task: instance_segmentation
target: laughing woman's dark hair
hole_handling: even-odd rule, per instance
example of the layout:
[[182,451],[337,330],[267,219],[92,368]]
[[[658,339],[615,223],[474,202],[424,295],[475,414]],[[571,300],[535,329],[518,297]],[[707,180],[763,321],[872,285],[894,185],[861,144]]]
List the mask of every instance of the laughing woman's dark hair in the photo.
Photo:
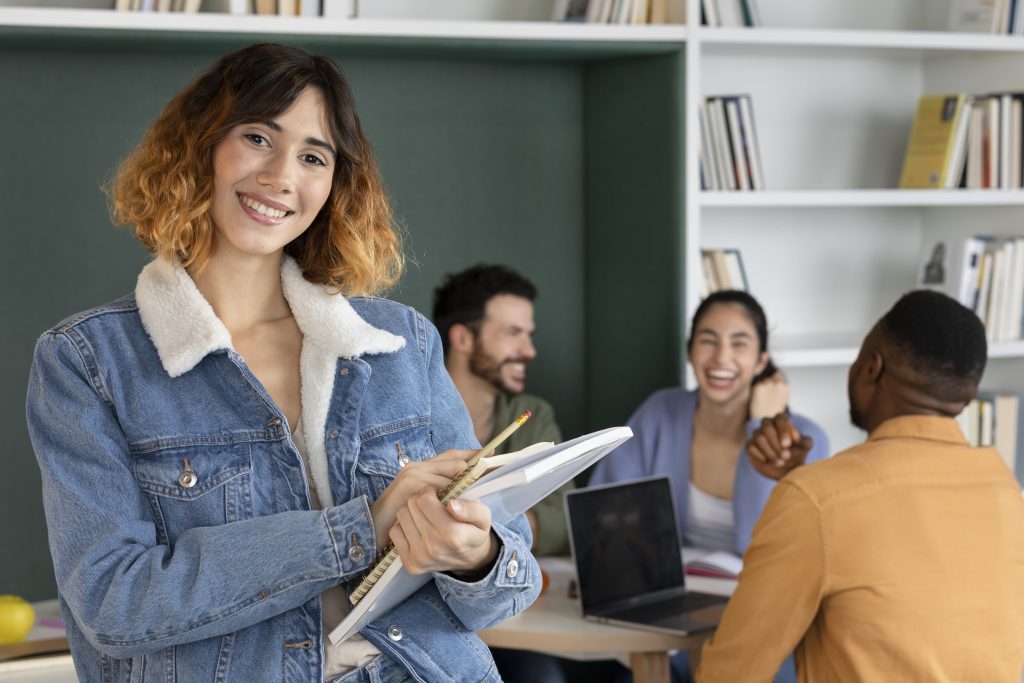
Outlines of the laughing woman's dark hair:
[[330,286],[349,295],[380,293],[399,279],[403,268],[401,244],[372,150],[364,134],[349,83],[333,61],[298,48],[268,43],[254,45],[224,56],[170,100],[133,153],[123,162],[108,189],[113,219],[117,224],[132,226],[143,245],[154,254],[179,260],[186,268],[200,273],[214,251],[214,229],[210,211],[213,192],[213,150],[232,128],[240,124],[272,120],[289,109],[306,87],[316,88],[322,95],[333,144],[338,153],[331,193],[320,214],[306,232],[287,246],[286,253],[294,258],[309,281]]

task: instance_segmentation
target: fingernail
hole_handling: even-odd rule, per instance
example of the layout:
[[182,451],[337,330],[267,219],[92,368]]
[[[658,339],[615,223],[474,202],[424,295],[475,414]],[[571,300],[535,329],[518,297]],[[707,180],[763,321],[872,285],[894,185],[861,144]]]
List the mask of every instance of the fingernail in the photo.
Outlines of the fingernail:
[[454,499],[449,501],[449,505],[452,510],[457,513],[462,513],[462,504],[458,499]]

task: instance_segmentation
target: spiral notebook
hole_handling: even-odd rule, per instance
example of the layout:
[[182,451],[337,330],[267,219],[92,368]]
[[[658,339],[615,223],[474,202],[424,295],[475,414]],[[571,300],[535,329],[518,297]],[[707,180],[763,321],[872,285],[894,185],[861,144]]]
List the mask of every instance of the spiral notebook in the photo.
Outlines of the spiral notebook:
[[[491,510],[493,522],[503,524],[527,510],[632,436],[632,431],[627,427],[614,427],[589,434],[555,445],[535,446],[499,457],[504,464],[485,472],[474,481],[471,475],[462,475],[442,494],[449,497],[483,501]],[[378,562],[353,594],[359,593],[349,614],[328,636],[333,645],[343,642],[369,622],[383,616],[431,579],[431,574],[413,576],[405,571],[398,555],[389,555]]]

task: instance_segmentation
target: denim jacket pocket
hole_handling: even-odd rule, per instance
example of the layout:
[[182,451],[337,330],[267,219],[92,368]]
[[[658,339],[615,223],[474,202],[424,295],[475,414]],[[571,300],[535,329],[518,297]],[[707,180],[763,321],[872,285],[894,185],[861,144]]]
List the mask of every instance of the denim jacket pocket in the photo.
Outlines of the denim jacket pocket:
[[428,417],[414,417],[380,425],[361,433],[361,446],[356,466],[363,492],[367,493],[374,501],[395,478],[408,461],[429,459],[436,454],[431,439]]
[[200,445],[166,448],[136,456],[133,463],[133,473],[140,488],[146,493],[152,507],[158,531],[158,542],[173,544],[182,533],[194,527],[215,526],[250,517],[252,513],[251,483],[252,469],[249,443],[230,444]]

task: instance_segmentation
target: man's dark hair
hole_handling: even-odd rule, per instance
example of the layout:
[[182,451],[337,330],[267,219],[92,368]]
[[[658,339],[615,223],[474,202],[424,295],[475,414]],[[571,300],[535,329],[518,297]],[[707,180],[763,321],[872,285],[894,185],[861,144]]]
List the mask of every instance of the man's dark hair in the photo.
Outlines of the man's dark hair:
[[441,337],[444,350],[446,354],[449,346],[448,333],[454,324],[463,324],[476,331],[476,324],[484,318],[486,303],[496,295],[507,294],[534,301],[537,295],[536,287],[527,279],[509,267],[500,265],[478,264],[458,273],[447,275],[441,285],[435,289],[432,317]]
[[976,314],[948,296],[935,291],[917,290],[906,294],[884,315],[879,324],[886,342],[899,353],[902,360],[923,380],[922,388],[941,400],[960,400],[966,395],[973,396],[984,371],[987,359],[987,344],[983,325]]

